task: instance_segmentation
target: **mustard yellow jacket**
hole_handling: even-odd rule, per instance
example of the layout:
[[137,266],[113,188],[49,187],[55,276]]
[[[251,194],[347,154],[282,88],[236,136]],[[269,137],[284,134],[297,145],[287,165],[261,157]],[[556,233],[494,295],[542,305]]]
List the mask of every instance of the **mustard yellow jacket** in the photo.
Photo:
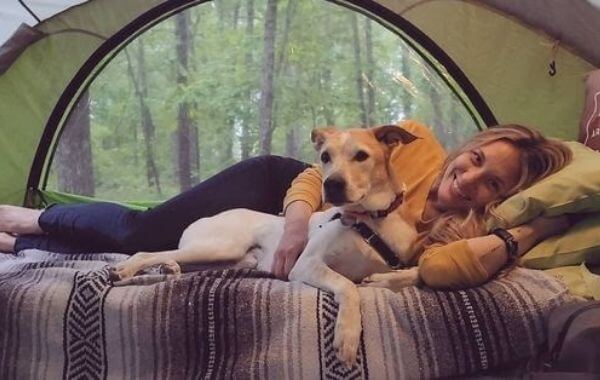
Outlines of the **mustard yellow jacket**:
[[[397,148],[392,152],[391,161],[398,175],[407,186],[407,190],[404,196],[404,203],[401,212],[406,220],[416,226],[419,235],[419,239],[423,239],[427,233],[427,226],[422,217],[430,190],[441,169],[446,153],[428,127],[415,121],[405,121],[399,125],[420,138],[411,143]],[[487,281],[491,277],[468,246],[466,240],[460,240],[446,245],[435,245],[427,247],[418,257],[419,271],[421,278],[428,286],[436,288],[464,288],[476,286]],[[319,168],[313,167],[305,170],[294,180],[284,199],[284,209],[294,201],[303,201],[309,204],[313,211],[324,209],[331,206],[322,203],[322,173]]]

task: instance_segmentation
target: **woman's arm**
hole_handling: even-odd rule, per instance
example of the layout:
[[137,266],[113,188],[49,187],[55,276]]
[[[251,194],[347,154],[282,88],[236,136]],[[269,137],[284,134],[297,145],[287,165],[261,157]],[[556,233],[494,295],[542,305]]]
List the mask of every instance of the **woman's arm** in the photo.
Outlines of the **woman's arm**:
[[[567,229],[570,225],[567,215],[555,217],[539,217],[528,223],[508,230],[514,237],[518,244],[518,256],[523,255],[539,242],[547,238]],[[497,235],[490,235],[481,237],[469,239],[468,244],[469,248],[475,253],[475,257],[481,262],[487,273],[494,274],[503,267],[508,259],[508,255],[505,243]]]
[[[480,237],[457,241],[443,246],[434,246],[426,250],[419,261],[419,273],[421,278],[428,286],[436,288],[465,288],[479,285],[487,281],[505,265],[508,259],[507,249],[504,241],[495,235],[489,235]],[[540,241],[567,229],[570,224],[567,216],[559,216],[557,217],[539,217],[528,223],[508,230],[518,243],[519,255],[523,254]]]
[[277,278],[286,279],[292,268],[308,241],[308,227],[310,217],[313,211],[311,207],[307,202],[301,201],[295,201],[286,207],[284,230],[275,252],[271,271]]
[[274,259],[271,270],[276,277],[283,279],[287,279],[288,275],[300,254],[306,245],[308,238],[308,225],[311,214],[321,206],[321,195],[322,179],[321,172],[315,168],[308,168],[301,173],[295,178],[286,194],[283,207],[285,218],[284,231],[274,255]]
[[321,207],[322,195],[322,174],[319,168],[311,167],[306,169],[302,172],[293,180],[291,185],[287,192],[283,202],[283,209],[285,214],[287,214],[287,209],[292,202],[301,201],[307,202],[313,212],[317,210]]

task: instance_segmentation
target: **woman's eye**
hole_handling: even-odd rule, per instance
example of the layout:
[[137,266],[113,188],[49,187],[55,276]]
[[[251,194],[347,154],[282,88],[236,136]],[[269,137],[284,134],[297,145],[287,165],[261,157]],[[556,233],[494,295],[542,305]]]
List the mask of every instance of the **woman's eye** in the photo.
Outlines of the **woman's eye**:
[[369,158],[369,156],[366,152],[362,151],[358,151],[355,155],[354,159],[359,162],[365,161],[365,160]]
[[327,152],[323,152],[320,157],[322,163],[326,163],[330,162],[331,159],[329,153]]
[[476,164],[481,164],[482,160],[482,158],[481,154],[476,151],[472,151],[472,155],[473,159]]
[[500,188],[500,184],[497,181],[493,180],[489,182],[489,186],[497,193],[500,192],[501,186]]

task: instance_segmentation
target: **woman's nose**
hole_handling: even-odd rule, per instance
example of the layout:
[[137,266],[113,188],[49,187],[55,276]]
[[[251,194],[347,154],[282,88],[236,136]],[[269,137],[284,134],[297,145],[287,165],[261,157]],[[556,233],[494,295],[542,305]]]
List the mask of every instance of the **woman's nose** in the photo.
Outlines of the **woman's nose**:
[[468,170],[464,173],[463,174],[462,182],[463,186],[473,187],[481,182],[484,176],[484,171],[479,168],[473,168],[469,170]]

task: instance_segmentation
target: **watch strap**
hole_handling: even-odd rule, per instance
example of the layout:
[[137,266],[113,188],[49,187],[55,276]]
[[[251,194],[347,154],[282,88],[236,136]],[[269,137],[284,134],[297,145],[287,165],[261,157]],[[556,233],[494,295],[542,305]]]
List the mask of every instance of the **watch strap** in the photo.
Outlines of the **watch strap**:
[[497,236],[503,240],[506,246],[508,257],[509,255],[509,260],[515,260],[519,257],[518,250],[518,242],[510,232],[505,229],[501,228],[496,228],[491,231],[491,233]]

